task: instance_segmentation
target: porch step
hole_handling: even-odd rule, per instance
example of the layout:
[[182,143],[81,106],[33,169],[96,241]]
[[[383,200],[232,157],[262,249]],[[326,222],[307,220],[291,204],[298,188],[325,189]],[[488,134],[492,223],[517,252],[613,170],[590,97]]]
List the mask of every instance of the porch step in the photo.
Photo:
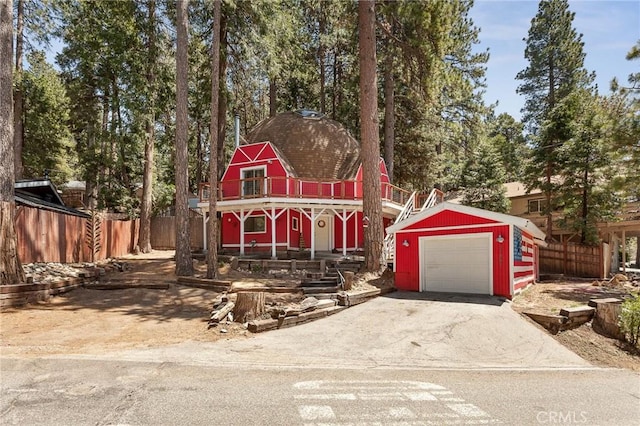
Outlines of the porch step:
[[321,277],[323,278],[315,279],[304,279],[301,281],[301,285],[303,286],[317,284],[323,284],[327,285],[336,284],[340,281],[338,277]]
[[339,289],[337,285],[336,286],[330,287],[303,287],[303,292],[305,295],[308,294],[312,294],[314,295],[319,294],[336,293]]
[[316,288],[329,287],[338,286],[338,282],[336,281],[312,281],[308,282],[305,282],[301,283],[300,287],[305,288]]

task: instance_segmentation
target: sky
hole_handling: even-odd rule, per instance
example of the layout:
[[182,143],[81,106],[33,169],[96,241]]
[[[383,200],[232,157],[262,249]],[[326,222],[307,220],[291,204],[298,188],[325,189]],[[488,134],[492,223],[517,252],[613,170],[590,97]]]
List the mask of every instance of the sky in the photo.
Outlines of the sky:
[[[490,57],[486,72],[487,86],[484,98],[487,104],[494,104],[497,100],[496,114],[506,112],[518,119],[522,118],[520,110],[524,104],[524,98],[515,92],[520,82],[514,79],[518,72],[526,68],[528,64],[524,57],[525,43],[522,39],[527,36],[531,20],[538,11],[538,1],[522,0],[476,0],[470,14],[476,26],[481,29],[477,49],[484,50],[489,47]],[[595,71],[600,94],[608,94],[610,82],[614,76],[621,83],[626,83],[628,75],[634,72],[640,72],[640,60],[628,61],[624,58],[629,50],[640,38],[640,0],[569,0],[570,10],[575,13],[573,25],[577,32],[583,34],[584,50],[586,54],[585,66],[588,71]]]

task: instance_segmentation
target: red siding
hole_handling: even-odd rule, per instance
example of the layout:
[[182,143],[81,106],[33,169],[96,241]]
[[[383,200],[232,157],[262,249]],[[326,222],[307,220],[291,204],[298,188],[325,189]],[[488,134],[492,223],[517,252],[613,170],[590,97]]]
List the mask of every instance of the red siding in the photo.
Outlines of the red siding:
[[[240,221],[233,213],[224,213],[222,216],[222,246],[225,248],[239,248],[240,240]],[[252,240],[256,240],[256,245],[269,248],[271,247],[271,220],[263,211],[254,211],[250,216],[265,216],[266,222],[265,232],[253,233],[245,233],[244,239],[245,249],[249,248]],[[277,247],[286,246],[287,240],[287,214],[285,212],[276,219],[276,243]],[[280,209],[276,209],[276,216],[280,211]]]
[[[266,177],[281,177],[284,179],[271,181],[271,188],[268,188],[269,192],[283,195],[287,194],[286,171],[269,142],[238,146],[236,149],[228,166],[221,180],[221,185],[223,198],[240,196],[241,192],[241,183],[237,180],[242,179],[241,170],[247,168],[266,167]],[[289,190],[293,192],[293,188]]]
[[487,219],[469,215],[462,213],[449,210],[443,210],[443,211],[411,225],[404,229],[409,230],[414,230],[432,228],[437,228],[468,225],[493,224],[498,222]]
[[[510,297],[510,271],[509,264],[510,260],[509,253],[509,225],[500,224],[472,228],[454,229],[442,229],[433,231],[425,230],[409,232],[402,230],[396,234],[395,270],[396,268],[395,281],[396,287],[400,290],[419,291],[420,278],[419,273],[419,249],[418,238],[426,236],[472,234],[476,233],[493,232],[493,293],[497,296]],[[504,242],[499,244],[496,240],[500,234],[504,237]],[[409,243],[408,248],[401,243],[406,239]],[[478,219],[472,216],[463,215],[473,220]],[[460,267],[464,267],[463,260]],[[453,213],[448,211],[442,213]]]

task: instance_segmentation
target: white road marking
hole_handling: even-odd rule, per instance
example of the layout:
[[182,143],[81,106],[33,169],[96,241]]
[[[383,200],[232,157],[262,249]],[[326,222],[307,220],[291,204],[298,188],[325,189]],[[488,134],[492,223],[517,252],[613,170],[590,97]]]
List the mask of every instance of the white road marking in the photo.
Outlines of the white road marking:
[[303,420],[317,420],[319,419],[324,420],[328,420],[335,419],[336,417],[331,407],[327,406],[304,405],[298,407],[299,413]]
[[436,401],[437,399],[432,393],[426,392],[405,392],[403,393],[409,400],[414,401]]
[[356,395],[351,393],[345,394],[302,394],[293,396],[296,399],[307,399],[328,400],[357,400]]
[[417,417],[415,413],[408,408],[406,407],[393,407],[395,408],[390,408],[388,413],[389,417],[399,419],[412,419]]
[[[467,402],[462,398],[456,397],[453,392],[433,383],[413,381],[320,381],[297,382],[292,386],[300,392],[293,398],[299,401],[323,401],[317,405],[301,405],[297,408],[305,426],[371,426],[470,425],[491,424],[502,423],[476,406]],[[338,405],[334,407],[325,404],[332,401]]]
[[447,407],[460,414],[467,417],[490,417],[487,413],[481,410],[473,404],[447,404]]

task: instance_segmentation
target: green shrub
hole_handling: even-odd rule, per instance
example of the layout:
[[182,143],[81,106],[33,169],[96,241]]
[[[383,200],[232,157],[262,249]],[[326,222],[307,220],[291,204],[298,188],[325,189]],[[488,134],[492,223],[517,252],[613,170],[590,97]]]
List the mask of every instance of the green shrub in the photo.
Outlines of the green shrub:
[[621,308],[621,313],[619,319],[619,324],[622,331],[625,335],[628,342],[635,346],[637,346],[640,340],[640,297],[633,297],[623,301]]

